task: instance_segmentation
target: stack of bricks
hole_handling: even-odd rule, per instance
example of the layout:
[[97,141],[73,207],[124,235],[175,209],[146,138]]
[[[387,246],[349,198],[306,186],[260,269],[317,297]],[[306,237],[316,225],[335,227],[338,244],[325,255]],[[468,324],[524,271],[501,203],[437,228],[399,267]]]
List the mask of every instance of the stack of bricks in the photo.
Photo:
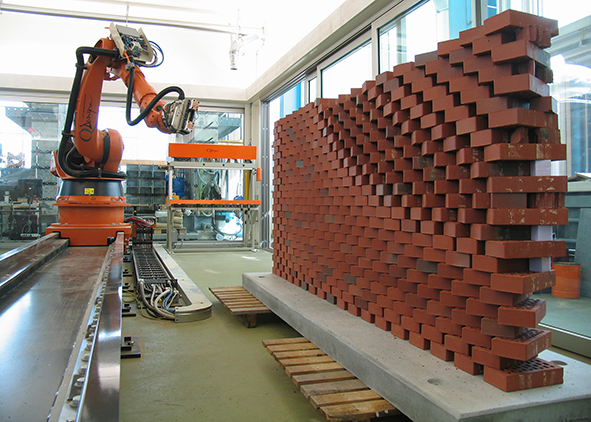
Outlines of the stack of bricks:
[[563,368],[536,356],[550,345],[550,332],[535,328],[546,312],[545,300],[533,297],[531,293],[552,286],[556,277],[550,266],[551,257],[566,256],[566,243],[552,240],[552,225],[567,224],[568,215],[564,205],[567,178],[550,176],[550,161],[566,159],[566,148],[560,141],[553,101],[547,84],[553,80],[546,49],[557,32],[557,22],[511,10],[487,19],[483,26],[463,31],[458,39],[439,43],[437,51],[417,56],[414,62],[399,65],[337,99],[319,99],[275,123],[274,188],[274,273],[341,308],[446,361],[471,374],[484,374],[485,381],[503,390],[512,391],[563,383]]

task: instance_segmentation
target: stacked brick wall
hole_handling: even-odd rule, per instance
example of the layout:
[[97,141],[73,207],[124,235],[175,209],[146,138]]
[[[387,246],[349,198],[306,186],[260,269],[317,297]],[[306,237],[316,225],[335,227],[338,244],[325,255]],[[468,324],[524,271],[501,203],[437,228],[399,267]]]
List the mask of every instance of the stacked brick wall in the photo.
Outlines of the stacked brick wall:
[[566,159],[566,148],[560,141],[554,105],[547,84],[553,80],[546,48],[557,31],[557,22],[510,10],[486,20],[483,26],[461,32],[459,39],[439,43],[437,51],[417,56],[414,62],[401,64],[335,100],[321,99],[276,122],[274,149],[274,273],[345,310],[442,359],[471,374],[484,373],[484,380],[506,391],[511,391],[562,383],[563,369],[536,356],[550,345],[550,332],[535,328],[546,312],[544,299],[532,297],[533,292],[552,286],[556,276],[550,268],[550,258],[567,255],[565,243],[551,240],[551,225],[568,224],[565,206],[566,178],[550,176],[550,161]]

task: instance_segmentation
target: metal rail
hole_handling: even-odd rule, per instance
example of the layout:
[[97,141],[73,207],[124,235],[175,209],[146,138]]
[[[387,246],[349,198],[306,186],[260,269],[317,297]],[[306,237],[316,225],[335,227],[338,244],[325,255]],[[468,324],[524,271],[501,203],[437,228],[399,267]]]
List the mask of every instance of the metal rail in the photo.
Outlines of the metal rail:
[[58,233],[53,233],[19,247],[4,253],[0,257],[0,297],[4,296],[11,290],[16,287],[39,267],[64,250],[69,244],[68,239],[60,239]]
[[121,286],[123,270],[123,236],[118,236],[117,241],[109,247],[67,247],[68,241],[53,234],[0,256],[3,292],[0,301],[0,402],[0,420],[92,421],[117,421],[119,416],[119,367],[121,348]]

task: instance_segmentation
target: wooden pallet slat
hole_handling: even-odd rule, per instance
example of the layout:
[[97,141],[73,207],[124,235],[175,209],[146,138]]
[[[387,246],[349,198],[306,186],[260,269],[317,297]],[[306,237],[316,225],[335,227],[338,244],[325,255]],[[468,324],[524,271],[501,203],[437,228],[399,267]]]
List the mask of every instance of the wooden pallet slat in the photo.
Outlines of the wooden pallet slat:
[[283,369],[287,366],[301,365],[314,364],[334,362],[329,356],[325,355],[321,356],[303,357],[298,357],[281,359],[277,359],[277,360]]
[[321,356],[326,355],[322,350],[318,349],[309,349],[307,350],[300,350],[280,352],[275,352],[273,355],[277,360],[282,359],[302,357]]
[[292,378],[295,385],[299,386],[307,384],[313,384],[343,380],[355,379],[355,376],[348,371],[344,369],[342,370],[318,373],[295,375]]
[[268,340],[264,340],[263,344],[272,356],[276,359],[305,397],[309,399],[312,405],[320,411],[328,421],[361,421],[379,417],[401,414],[397,409],[318,348],[307,340],[302,338]]
[[381,399],[381,396],[370,389],[366,389],[367,390],[350,391],[318,395],[310,397],[311,403],[317,408],[326,406],[330,406],[349,403],[352,402],[357,402],[377,400]]
[[333,361],[328,363],[311,364],[303,365],[297,365],[289,366],[285,368],[286,372],[289,376],[294,375],[309,373],[335,370],[344,369],[341,365]]
[[359,390],[364,390],[368,389],[367,385],[360,380],[356,378],[354,379],[346,380],[315,384],[307,384],[300,387],[300,389],[306,398],[310,398],[312,396]]
[[267,347],[269,351],[274,352],[298,351],[302,350],[319,349],[311,343],[302,343],[300,344],[284,344],[272,345]]
[[298,338],[277,339],[267,340],[263,340],[263,342],[262,342],[265,347],[273,345],[288,344],[307,343],[311,343],[306,339],[302,337]]
[[247,327],[251,328],[256,326],[256,316],[260,314],[267,314],[272,312],[267,307],[242,286],[231,286],[227,287],[210,287],[209,289],[214,296],[235,316]]
[[324,416],[330,421],[355,421],[364,420],[377,417],[392,416],[402,413],[384,399],[377,400],[349,403],[330,406],[319,407]]

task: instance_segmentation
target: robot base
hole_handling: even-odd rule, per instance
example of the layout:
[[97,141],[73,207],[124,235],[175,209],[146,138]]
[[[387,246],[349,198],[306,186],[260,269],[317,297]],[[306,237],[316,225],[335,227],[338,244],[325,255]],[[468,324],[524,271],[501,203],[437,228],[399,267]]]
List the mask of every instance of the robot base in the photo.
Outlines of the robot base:
[[128,205],[122,192],[121,181],[117,180],[91,179],[65,179],[55,205],[58,206],[58,221],[46,229],[46,235],[55,232],[60,232],[61,238],[70,238],[70,246],[104,246],[108,244],[110,238],[114,238],[118,232],[123,232],[127,240],[131,234],[131,225],[124,223],[124,207]]

